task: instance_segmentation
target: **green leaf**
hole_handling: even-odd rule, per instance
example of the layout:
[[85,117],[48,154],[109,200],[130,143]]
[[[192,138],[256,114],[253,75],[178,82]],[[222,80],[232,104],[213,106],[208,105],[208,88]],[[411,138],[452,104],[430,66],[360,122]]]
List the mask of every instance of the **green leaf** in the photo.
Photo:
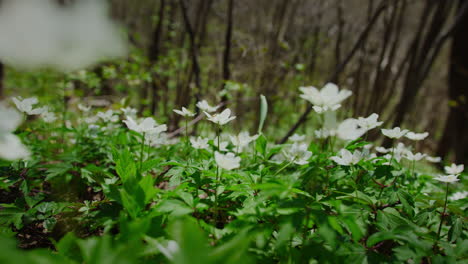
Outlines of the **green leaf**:
[[367,246],[370,247],[371,247],[380,242],[386,240],[392,240],[396,238],[396,236],[395,232],[391,231],[381,231],[383,232],[379,232],[375,233],[368,237],[367,242]]
[[208,244],[207,240],[199,227],[193,218],[187,218],[183,220],[179,220],[174,223],[169,227],[170,233],[174,240],[178,243],[179,249],[175,252],[173,262],[177,264],[185,264],[202,263],[207,264],[212,263],[209,259],[209,251]]
[[264,95],[260,95],[260,102],[261,100],[260,109],[260,118],[258,130],[258,134],[261,134],[263,129],[264,123],[266,119],[268,110],[268,104],[265,96]]
[[449,241],[453,242],[456,241],[463,231],[463,226],[464,224],[462,219],[461,218],[457,218],[452,224],[452,225],[448,233],[448,235]]

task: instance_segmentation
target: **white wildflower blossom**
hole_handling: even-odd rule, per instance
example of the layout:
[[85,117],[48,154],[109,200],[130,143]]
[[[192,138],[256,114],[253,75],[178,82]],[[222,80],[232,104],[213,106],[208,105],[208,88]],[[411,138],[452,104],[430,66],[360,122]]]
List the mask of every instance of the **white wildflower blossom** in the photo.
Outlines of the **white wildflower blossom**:
[[396,127],[392,129],[381,129],[382,134],[390,138],[398,139],[400,138],[409,132],[408,130],[404,129],[403,130],[399,127]]
[[97,113],[97,117],[101,118],[104,122],[116,122],[120,119],[119,118],[113,110],[108,110],[105,112],[99,112]]
[[127,119],[123,121],[127,126],[129,129],[134,131],[138,133],[153,134],[158,134],[167,130],[167,126],[165,125],[158,125],[156,121],[152,118],[148,117],[144,119],[140,122],[139,123],[129,116],[127,116]]
[[231,110],[227,108],[228,109],[226,109],[220,113],[219,113],[212,115],[206,112],[204,112],[207,117],[208,120],[216,124],[220,125],[224,125],[233,120],[237,117],[235,116],[231,116]]
[[216,151],[215,154],[215,160],[218,166],[223,169],[228,170],[230,170],[235,169],[240,167],[240,164],[241,158],[236,156],[235,155],[234,153],[230,153],[222,154]]
[[205,100],[203,100],[198,102],[197,102],[196,106],[202,111],[210,113],[217,111],[220,107],[220,105],[216,106],[212,106],[208,104],[209,103]]
[[22,117],[18,112],[13,109],[5,107],[1,102],[0,104],[0,158],[9,160],[13,160],[27,158],[30,154],[29,150],[25,147],[17,136],[13,134],[14,131],[19,125],[21,123]]
[[173,111],[179,115],[180,115],[184,117],[191,117],[195,116],[195,113],[191,111],[184,107],[183,106],[181,110],[174,109]]
[[190,138],[190,141],[193,148],[198,149],[207,149],[209,148],[208,141],[210,139],[206,138],[199,137],[195,138]]
[[378,121],[379,114],[374,113],[369,116],[369,117],[363,118],[365,117],[359,117],[357,121],[358,126],[361,128],[366,130],[367,131],[375,128],[382,125],[383,123],[382,121]]
[[411,131],[406,134],[405,133],[405,137],[411,140],[416,141],[420,141],[425,139],[429,134],[428,132],[420,133],[418,133],[412,132]]
[[328,111],[334,111],[341,107],[341,102],[353,94],[351,91],[344,89],[339,92],[338,86],[332,83],[327,83],[320,91],[315,87],[311,86],[307,87],[301,87],[299,88],[302,93],[300,97],[308,101],[314,105],[314,110],[318,113],[322,113]]
[[452,201],[454,201],[464,199],[467,197],[468,197],[468,191],[459,191],[461,192],[456,192],[451,195],[448,199]]
[[35,106],[38,102],[38,100],[36,97],[28,98],[24,99],[20,97],[14,97],[16,98],[12,98],[12,99],[18,110],[29,115],[38,115],[44,112],[45,108],[34,108],[34,104]]
[[236,148],[236,152],[242,152],[243,148],[247,147],[250,143],[258,138],[258,135],[249,136],[251,135],[248,132],[244,131],[245,132],[240,132],[239,134],[232,136],[234,135],[230,135],[229,137],[231,142]]
[[451,164],[451,166],[445,166],[444,169],[447,174],[457,175],[463,172],[464,170],[464,166],[463,164],[459,165],[455,164]]
[[438,175],[440,176],[433,178],[436,180],[447,183],[453,183],[459,181],[458,176],[456,175]]
[[341,149],[339,153],[340,153],[340,155],[331,157],[330,159],[337,163],[337,164],[345,166],[354,165],[356,164],[363,159],[365,155],[361,152],[357,150],[355,150],[352,154],[349,150],[345,149]]
[[286,159],[298,165],[304,165],[308,163],[308,158],[309,160],[313,153],[310,151],[308,151],[308,144],[304,143],[299,143],[295,142],[297,143],[293,143],[290,147],[283,151],[283,154]]

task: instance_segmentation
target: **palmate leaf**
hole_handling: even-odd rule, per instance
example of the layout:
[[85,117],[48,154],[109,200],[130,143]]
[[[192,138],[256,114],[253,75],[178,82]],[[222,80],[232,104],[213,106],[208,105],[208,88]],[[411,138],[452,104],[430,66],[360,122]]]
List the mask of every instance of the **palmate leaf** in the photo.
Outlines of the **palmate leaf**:
[[4,226],[8,226],[12,223],[15,227],[15,228],[19,229],[23,226],[22,222],[22,218],[25,213],[23,209],[19,208],[14,205],[10,204],[0,204],[1,209],[0,210],[0,225]]

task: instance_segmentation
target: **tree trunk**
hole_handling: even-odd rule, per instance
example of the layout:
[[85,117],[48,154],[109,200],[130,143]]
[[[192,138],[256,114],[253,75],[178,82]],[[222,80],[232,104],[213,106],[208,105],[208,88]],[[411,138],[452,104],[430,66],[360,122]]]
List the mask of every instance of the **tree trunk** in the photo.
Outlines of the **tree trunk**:
[[[467,102],[468,94],[468,50],[465,48],[468,47],[468,35],[465,33],[468,28],[468,12],[464,12],[461,18],[460,25],[454,33],[451,50],[449,74],[449,100],[453,103],[450,103],[450,110],[443,135],[438,147],[437,155],[444,157],[448,155],[450,150],[454,150],[454,159],[456,163],[464,163],[468,162],[468,137],[465,136],[468,134],[468,106]],[[464,1],[460,0],[460,10]]]

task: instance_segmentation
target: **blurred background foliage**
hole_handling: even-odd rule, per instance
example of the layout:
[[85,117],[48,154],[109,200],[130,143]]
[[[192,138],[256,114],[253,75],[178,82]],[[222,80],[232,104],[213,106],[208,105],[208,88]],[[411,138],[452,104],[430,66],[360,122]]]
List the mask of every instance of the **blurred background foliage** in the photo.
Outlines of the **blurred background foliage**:
[[[403,126],[416,131],[429,131],[434,139],[419,146],[420,150],[434,153],[462,163],[468,161],[467,114],[466,97],[468,36],[462,34],[468,27],[467,1],[404,0],[252,0],[110,0],[110,13],[122,26],[131,44],[131,51],[127,58],[103,63],[85,71],[61,74],[49,70],[28,72],[1,67],[2,79],[1,92],[3,96],[42,94],[45,100],[56,103],[60,107],[72,107],[78,99],[84,98],[91,104],[112,104],[124,97],[147,115],[155,115],[169,123],[170,130],[177,129],[180,118],[171,111],[184,105],[191,107],[200,99],[224,103],[235,111],[240,120],[236,125],[254,132],[258,123],[259,95],[264,94],[268,99],[271,111],[265,130],[281,138],[294,130],[305,134],[312,115],[303,115],[310,110],[308,103],[298,97],[298,87],[311,85],[320,87],[330,80],[355,94],[346,104],[350,116],[367,116],[374,112],[379,113],[388,126]],[[73,0],[62,0],[62,5],[72,4]]]

